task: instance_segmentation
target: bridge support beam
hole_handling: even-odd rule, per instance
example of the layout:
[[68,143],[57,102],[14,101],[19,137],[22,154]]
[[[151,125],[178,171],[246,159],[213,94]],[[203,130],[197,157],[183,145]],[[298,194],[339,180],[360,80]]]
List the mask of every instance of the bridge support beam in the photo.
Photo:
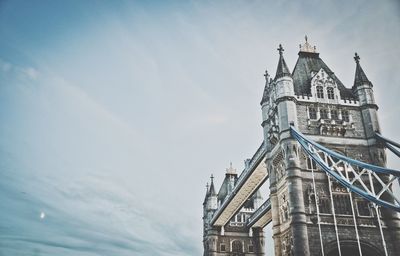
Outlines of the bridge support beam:
[[270,193],[271,206],[272,224],[272,235],[274,242],[274,250],[275,256],[281,256],[281,249],[280,230],[279,209],[279,205],[277,193],[276,174],[276,173],[273,169],[272,164],[272,160],[271,158],[267,158],[265,163],[270,163],[267,168],[268,168],[270,175],[270,187],[269,185]]

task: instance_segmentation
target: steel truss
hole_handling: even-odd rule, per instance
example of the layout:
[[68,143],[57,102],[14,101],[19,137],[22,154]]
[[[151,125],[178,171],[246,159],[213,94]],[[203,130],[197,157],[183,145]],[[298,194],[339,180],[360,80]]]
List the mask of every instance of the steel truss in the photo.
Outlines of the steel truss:
[[304,150],[318,165],[322,170],[339,183],[348,189],[369,201],[381,206],[400,212],[400,198],[393,193],[392,189],[392,185],[400,176],[400,172],[396,170],[386,168],[365,163],[345,156],[331,150],[307,138],[293,127],[291,127],[291,134],[300,144]]

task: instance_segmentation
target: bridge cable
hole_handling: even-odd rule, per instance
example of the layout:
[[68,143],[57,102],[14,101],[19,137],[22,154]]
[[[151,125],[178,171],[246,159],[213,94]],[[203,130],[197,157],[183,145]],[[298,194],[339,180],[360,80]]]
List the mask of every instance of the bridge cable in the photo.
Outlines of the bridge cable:
[[[323,241],[322,236],[320,219],[319,204],[319,197],[317,194],[316,186],[315,182],[314,169],[313,163],[314,163],[313,159],[309,157],[311,165],[311,167],[313,183],[314,196],[316,207],[317,216],[317,220],[319,232],[320,241],[321,249],[322,256],[326,255],[324,253]],[[318,196],[318,200],[317,198]]]
[[333,195],[331,187],[332,187],[332,183],[331,179],[329,175],[327,175],[328,179],[329,187],[330,196],[331,200],[332,211],[334,222],[335,231],[337,243],[339,256],[343,255],[341,253],[341,252],[339,236],[338,231],[336,216],[335,211],[334,204]]
[[[356,235],[357,242],[359,251],[359,255],[362,256],[362,251],[361,247],[359,234],[356,220],[354,207],[352,194],[350,190],[351,189],[346,188],[348,193],[349,193],[350,200],[352,212],[353,219]],[[347,163],[344,163],[344,168],[346,176],[346,177],[349,181],[348,168]]]
[[[378,207],[374,202],[374,207],[376,214],[377,219],[380,232],[382,240],[382,243],[385,254],[385,256],[389,256],[388,255],[386,244],[384,237],[384,236],[381,223],[380,214]],[[375,194],[375,190],[374,185],[372,179],[371,173],[370,172],[368,173],[369,179],[369,180],[371,188],[373,194]]]

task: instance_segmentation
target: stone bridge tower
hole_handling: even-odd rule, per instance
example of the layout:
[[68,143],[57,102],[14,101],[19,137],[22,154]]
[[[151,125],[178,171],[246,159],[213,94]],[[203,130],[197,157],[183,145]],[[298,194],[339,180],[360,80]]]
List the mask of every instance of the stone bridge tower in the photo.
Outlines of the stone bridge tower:
[[264,232],[260,229],[250,229],[246,226],[246,222],[251,215],[262,203],[263,199],[259,190],[247,200],[238,213],[233,216],[227,224],[222,227],[214,227],[210,225],[212,217],[215,212],[225,199],[232,193],[233,189],[237,182],[238,178],[236,170],[231,165],[226,170],[225,178],[217,194],[212,175],[211,177],[211,185],[207,187],[206,195],[203,204],[203,236],[204,256],[264,256]]
[[[322,255],[322,249],[325,255],[339,255],[337,243],[339,239],[341,255],[358,255],[359,250],[355,222],[363,255],[385,255],[382,240],[377,224],[377,218],[369,203],[363,199],[353,194],[349,194],[345,188],[329,179],[325,173],[319,170],[314,162],[304,154],[298,143],[291,137],[289,127],[291,125],[311,139],[351,158],[381,166],[386,165],[386,156],[383,146],[375,140],[374,133],[380,131],[377,113],[378,107],[374,101],[373,86],[362,69],[359,56],[355,55],[356,67],[354,83],[351,88],[345,86],[320,57],[315,47],[311,46],[307,40],[300,47],[297,63],[291,73],[283,57],[283,47],[279,45],[279,60],[275,76],[270,78],[269,73],[265,73],[266,83],[261,103],[263,121],[264,139],[267,146],[266,164],[270,175],[270,195],[272,207],[272,224],[275,255]],[[381,222],[383,226],[384,241],[388,255],[400,255],[399,217],[396,213],[381,209]],[[319,210],[320,230],[317,224],[317,204]],[[312,173],[314,173],[316,189],[312,185]]]

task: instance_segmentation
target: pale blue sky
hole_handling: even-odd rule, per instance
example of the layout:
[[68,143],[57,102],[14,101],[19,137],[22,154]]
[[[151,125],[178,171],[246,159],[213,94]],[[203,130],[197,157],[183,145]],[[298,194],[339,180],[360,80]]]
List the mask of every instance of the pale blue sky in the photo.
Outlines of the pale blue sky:
[[[209,175],[213,171],[218,186],[230,161],[239,169],[243,169],[243,160],[251,156],[262,140],[260,101],[264,84],[263,74],[266,67],[273,74],[277,64],[277,44],[282,43],[285,48],[285,57],[290,69],[294,68],[299,45],[307,33],[310,42],[316,46],[322,58],[348,88],[352,86],[355,68],[353,56],[356,50],[361,57],[361,63],[374,88],[384,135],[398,141],[400,78],[397,74],[400,69],[400,5],[394,1],[234,1],[103,1],[0,1],[0,214],[0,255],[202,255],[202,202]],[[400,169],[400,164],[390,159],[389,166]],[[271,245],[270,232],[267,232],[267,245]]]

